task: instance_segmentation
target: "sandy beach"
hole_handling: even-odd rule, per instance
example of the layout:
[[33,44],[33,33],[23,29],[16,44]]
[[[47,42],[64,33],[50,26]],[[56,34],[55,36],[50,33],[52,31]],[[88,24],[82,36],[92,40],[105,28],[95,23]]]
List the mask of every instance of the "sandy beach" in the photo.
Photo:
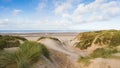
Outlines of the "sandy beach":
[[62,33],[0,33],[0,35],[7,35],[20,36],[27,38],[29,40],[31,40],[36,41],[38,38],[43,37],[54,37],[58,38],[62,40],[66,39],[70,40],[74,38],[75,38],[75,36],[79,33],[75,32],[77,33],[68,32],[64,32]]

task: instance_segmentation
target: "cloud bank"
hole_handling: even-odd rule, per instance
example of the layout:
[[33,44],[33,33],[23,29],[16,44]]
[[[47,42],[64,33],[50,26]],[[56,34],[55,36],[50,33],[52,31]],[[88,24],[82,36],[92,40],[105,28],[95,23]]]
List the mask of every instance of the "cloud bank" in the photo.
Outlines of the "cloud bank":
[[83,23],[87,23],[97,21],[101,21],[108,20],[112,18],[120,15],[120,1],[116,1],[112,0],[114,1],[104,0],[95,0],[95,1],[88,4],[81,3],[76,6],[78,7],[74,9],[72,13],[72,14],[62,12],[65,11],[69,8],[70,8],[69,4],[68,7],[66,3],[66,5],[62,5],[61,7],[61,5],[56,8],[55,10],[56,12],[54,13],[61,13],[61,16],[75,23],[79,24]]
[[[65,30],[69,29],[71,30],[75,28],[75,29],[79,28],[78,29],[82,28],[83,30],[82,24],[90,23],[98,23],[107,22],[109,24],[114,23],[114,22],[120,24],[119,22],[120,14],[120,1],[118,0],[95,0],[88,2],[85,0],[50,0],[52,1],[46,0],[40,0],[39,2],[34,5],[32,5],[32,7],[28,8],[24,8],[24,6],[21,8],[14,7],[16,8],[7,7],[9,8],[9,10],[8,12],[11,12],[12,10],[12,14],[9,14],[7,13],[8,15],[1,17],[0,18],[0,29],[7,29],[11,28],[7,26],[12,26],[12,29],[32,29],[51,30],[57,29],[60,30]],[[99,28],[106,27],[109,25],[103,26]],[[116,19],[113,21],[112,20],[112,19]],[[112,28],[112,26],[108,28]],[[90,28],[93,26],[89,26]],[[115,24],[113,27],[116,26]],[[32,8],[33,6],[35,7],[33,8]],[[0,9],[2,9],[1,7]],[[89,25],[91,24],[87,24]],[[85,26],[84,24],[83,26]],[[85,28],[87,28],[86,26]],[[88,3],[85,3],[86,2]],[[112,23],[109,23],[110,22]]]

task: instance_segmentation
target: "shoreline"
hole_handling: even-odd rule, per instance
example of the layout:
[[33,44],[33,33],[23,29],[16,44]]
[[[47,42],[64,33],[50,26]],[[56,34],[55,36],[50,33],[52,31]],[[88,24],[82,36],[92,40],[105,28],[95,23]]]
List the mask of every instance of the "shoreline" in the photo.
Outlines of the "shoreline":
[[57,32],[59,33],[55,32],[42,32],[40,33],[0,33],[0,35],[10,35],[19,36],[28,37],[31,36],[29,37],[33,36],[31,37],[44,36],[74,36],[80,33],[81,32]]

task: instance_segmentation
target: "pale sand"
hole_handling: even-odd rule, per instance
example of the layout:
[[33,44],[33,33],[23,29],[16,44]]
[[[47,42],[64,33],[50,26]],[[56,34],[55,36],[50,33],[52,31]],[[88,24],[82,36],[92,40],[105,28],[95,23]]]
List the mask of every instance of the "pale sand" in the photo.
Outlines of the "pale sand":
[[18,36],[22,36],[28,39],[28,40],[35,41],[39,38],[42,37],[54,37],[64,41],[74,39],[72,38],[76,38],[74,37],[79,33],[71,33],[65,32],[63,33],[0,33],[0,35],[9,35]]

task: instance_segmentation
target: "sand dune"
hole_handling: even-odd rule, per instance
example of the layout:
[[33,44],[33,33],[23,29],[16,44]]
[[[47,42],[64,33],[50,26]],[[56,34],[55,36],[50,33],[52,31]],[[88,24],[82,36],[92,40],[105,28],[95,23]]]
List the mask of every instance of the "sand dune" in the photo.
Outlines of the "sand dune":
[[[57,38],[61,41],[60,42],[52,39],[46,38],[39,41],[37,42],[39,42],[45,45],[49,50],[51,54],[51,56],[50,56],[52,60],[52,62],[44,57],[43,57],[44,59],[37,62],[33,67],[36,68],[120,68],[120,60],[116,59],[106,59],[100,58],[92,59],[90,65],[88,66],[82,66],[80,62],[79,64],[77,61],[80,56],[87,56],[89,53],[85,51],[74,48],[73,43],[72,45],[73,41],[70,40],[74,40],[74,39],[76,35],[57,35],[53,34],[55,35],[47,35],[47,37],[52,37]],[[31,35],[29,36],[25,35],[24,37],[28,39],[29,40],[34,41],[38,41],[36,40],[40,37],[42,37],[42,35],[33,36]],[[74,43],[76,42],[75,40]]]

